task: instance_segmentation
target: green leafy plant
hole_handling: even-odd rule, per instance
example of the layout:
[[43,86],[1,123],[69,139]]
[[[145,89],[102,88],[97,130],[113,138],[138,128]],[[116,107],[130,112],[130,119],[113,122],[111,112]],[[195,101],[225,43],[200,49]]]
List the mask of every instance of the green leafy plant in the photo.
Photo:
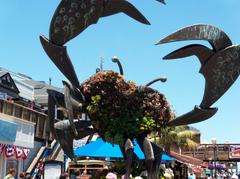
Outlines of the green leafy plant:
[[86,108],[91,119],[93,126],[102,138],[112,143],[123,145],[127,138],[134,138],[139,135],[150,133],[152,131],[156,131],[164,127],[166,122],[173,118],[171,109],[164,95],[148,87],[139,87],[135,85],[135,83],[126,81],[121,75],[112,71],[100,71],[82,84],[82,90],[86,98]]

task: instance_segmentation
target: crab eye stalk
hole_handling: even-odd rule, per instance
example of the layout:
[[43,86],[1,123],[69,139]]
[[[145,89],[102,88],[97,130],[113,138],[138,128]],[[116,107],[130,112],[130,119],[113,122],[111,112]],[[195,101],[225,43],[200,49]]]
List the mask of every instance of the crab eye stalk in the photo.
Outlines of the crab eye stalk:
[[163,83],[167,81],[167,77],[163,76],[163,77],[158,78],[151,81],[144,86],[150,87],[149,86],[158,81],[164,82]]
[[118,57],[117,56],[113,56],[112,58],[112,62],[117,63],[120,71],[121,76],[122,75],[124,75],[122,66]]

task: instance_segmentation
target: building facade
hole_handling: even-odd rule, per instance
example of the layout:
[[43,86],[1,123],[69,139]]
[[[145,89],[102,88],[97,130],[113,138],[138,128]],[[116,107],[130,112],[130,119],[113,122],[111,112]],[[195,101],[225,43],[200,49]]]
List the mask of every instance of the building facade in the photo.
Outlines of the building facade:
[[27,171],[32,162],[39,154],[40,149],[44,147],[49,140],[52,141],[51,137],[47,131],[47,116],[44,112],[46,112],[48,96],[46,90],[51,89],[60,90],[43,82],[33,80],[29,77],[25,75],[11,72],[0,67],[0,178],[3,178],[6,174],[9,168],[16,168],[18,176],[21,171]]

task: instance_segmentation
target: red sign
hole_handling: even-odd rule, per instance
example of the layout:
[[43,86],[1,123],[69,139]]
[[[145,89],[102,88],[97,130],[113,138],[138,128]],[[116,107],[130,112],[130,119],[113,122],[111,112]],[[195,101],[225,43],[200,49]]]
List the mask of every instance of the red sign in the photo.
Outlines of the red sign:
[[240,146],[231,146],[229,154],[229,158],[236,159],[240,159]]

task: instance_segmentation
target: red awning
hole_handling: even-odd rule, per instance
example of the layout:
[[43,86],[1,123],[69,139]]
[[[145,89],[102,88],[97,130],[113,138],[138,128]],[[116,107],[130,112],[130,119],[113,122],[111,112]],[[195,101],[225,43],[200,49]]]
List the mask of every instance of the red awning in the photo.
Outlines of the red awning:
[[183,163],[188,163],[196,165],[202,165],[203,163],[203,161],[201,160],[190,156],[184,155],[171,151],[170,153],[170,157],[171,156],[177,160]]

